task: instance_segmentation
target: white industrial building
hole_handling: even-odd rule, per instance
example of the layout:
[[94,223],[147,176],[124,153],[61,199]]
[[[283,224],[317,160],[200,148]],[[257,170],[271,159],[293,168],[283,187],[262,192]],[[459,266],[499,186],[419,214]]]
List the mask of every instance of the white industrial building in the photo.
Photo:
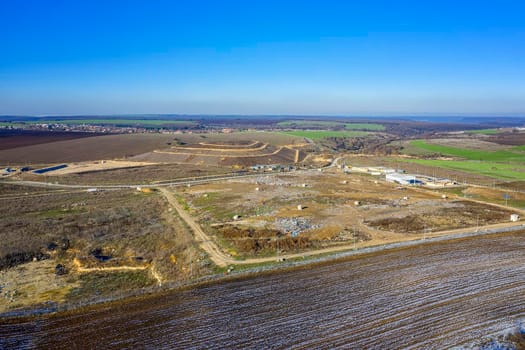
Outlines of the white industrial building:
[[390,182],[397,183],[403,185],[413,185],[418,183],[415,176],[413,175],[404,174],[396,173],[387,173],[386,176],[386,180]]

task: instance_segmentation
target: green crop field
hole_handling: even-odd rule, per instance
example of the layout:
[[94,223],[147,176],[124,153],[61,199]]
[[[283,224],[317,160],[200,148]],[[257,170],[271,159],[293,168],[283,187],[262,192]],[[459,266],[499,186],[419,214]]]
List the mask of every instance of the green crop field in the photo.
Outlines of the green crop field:
[[327,121],[305,120],[291,120],[289,121],[284,121],[277,123],[278,126],[283,127],[325,127],[327,128],[332,127],[336,127],[342,124],[342,123],[337,122],[333,121]]
[[405,159],[404,161],[430,166],[467,172],[500,179],[525,180],[525,161],[524,146],[517,146],[509,150],[491,151],[484,151],[430,144],[422,140],[411,141],[410,146],[426,151],[459,158],[463,158],[460,160],[438,160],[416,159]]
[[504,150],[500,151],[493,151],[493,152],[451,147],[439,145],[430,144],[422,140],[416,140],[411,142],[411,146],[435,153],[462,158],[469,160],[501,162],[525,162],[525,155],[518,153],[524,149],[516,146],[514,149],[518,152],[513,152]]
[[478,130],[471,130],[467,131],[467,133],[472,134],[476,134],[489,135],[498,134],[500,131],[497,129],[482,129]]
[[334,137],[345,138],[364,136],[368,134],[367,132],[357,131],[321,131],[308,130],[304,131],[295,131],[283,132],[284,134],[301,137],[308,138],[314,140],[320,140],[326,138]]
[[345,124],[345,129],[350,130],[360,130],[377,131],[381,131],[385,130],[385,126],[381,124],[373,123],[348,123],[350,124]]
[[401,161],[416,163],[423,165],[467,172],[467,173],[478,174],[494,178],[506,180],[525,180],[525,165],[515,164],[509,164],[493,162],[479,161],[464,161],[442,160],[405,159],[401,159]]
[[375,123],[346,123],[334,121],[326,121],[304,120],[291,120],[277,123],[278,126],[283,127],[305,127],[316,128],[314,127],[323,128],[330,128],[343,127],[347,130],[356,130],[377,131],[381,131],[385,130],[384,125]]

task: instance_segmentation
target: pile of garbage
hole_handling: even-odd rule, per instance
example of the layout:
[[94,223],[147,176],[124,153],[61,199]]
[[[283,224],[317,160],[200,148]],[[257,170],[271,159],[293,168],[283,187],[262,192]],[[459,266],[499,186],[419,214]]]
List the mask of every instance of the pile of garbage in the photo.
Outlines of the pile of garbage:
[[301,233],[308,230],[313,229],[319,228],[319,225],[311,224],[309,220],[305,218],[298,217],[296,218],[280,218],[276,220],[274,224],[275,228],[282,232],[286,233],[290,233],[292,237],[297,237]]

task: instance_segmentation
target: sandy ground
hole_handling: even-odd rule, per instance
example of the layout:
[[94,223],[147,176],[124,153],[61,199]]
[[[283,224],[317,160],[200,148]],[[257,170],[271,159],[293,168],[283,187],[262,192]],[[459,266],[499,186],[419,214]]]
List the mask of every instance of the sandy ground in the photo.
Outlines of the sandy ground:
[[63,301],[71,289],[77,286],[75,283],[68,282],[68,276],[55,276],[55,269],[56,263],[52,260],[43,260],[41,261],[31,262],[8,269],[0,271],[0,313],[12,309],[31,306],[38,304],[52,301],[57,302]]
[[157,164],[152,162],[138,162],[130,161],[108,160],[100,160],[102,161],[87,162],[71,163],[65,168],[50,172],[49,172],[44,175],[63,175],[79,173],[97,171],[109,170],[114,169],[144,166],[152,165]]

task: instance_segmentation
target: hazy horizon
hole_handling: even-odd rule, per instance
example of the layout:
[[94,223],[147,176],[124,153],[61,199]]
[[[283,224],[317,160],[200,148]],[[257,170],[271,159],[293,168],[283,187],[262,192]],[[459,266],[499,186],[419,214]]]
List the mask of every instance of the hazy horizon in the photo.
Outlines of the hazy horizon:
[[519,116],[525,114],[525,23],[522,18],[525,7],[520,1],[477,2],[429,1],[422,3],[417,1],[349,3],[336,1],[313,2],[241,1],[177,1],[130,2],[126,1],[52,2],[27,1],[22,3],[0,2],[0,30],[2,41],[0,60],[0,115],[123,115],[127,114],[302,115],[362,117],[391,116]]

